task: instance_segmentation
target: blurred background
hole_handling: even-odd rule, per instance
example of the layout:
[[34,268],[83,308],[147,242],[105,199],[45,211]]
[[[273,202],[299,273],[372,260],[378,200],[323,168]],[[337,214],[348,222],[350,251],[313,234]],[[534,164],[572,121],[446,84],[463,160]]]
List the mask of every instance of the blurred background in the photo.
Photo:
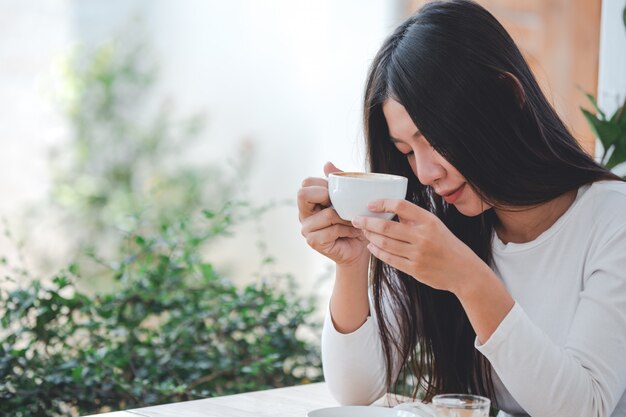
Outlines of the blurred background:
[[[0,209],[23,252],[36,251],[43,255],[29,261],[29,267],[47,273],[67,263],[76,229],[59,228],[59,220],[48,212],[52,201],[78,206],[81,197],[95,199],[93,182],[81,182],[76,173],[87,173],[101,158],[126,159],[126,169],[139,175],[144,167],[133,168],[132,162],[203,169],[217,166],[231,176],[222,186],[245,194],[245,199],[260,205],[274,205],[259,221],[241,224],[231,238],[222,240],[211,252],[212,259],[226,275],[246,281],[266,256],[272,256],[279,268],[296,276],[304,291],[327,291],[330,264],[307,247],[300,235],[294,199],[303,177],[320,176],[323,163],[330,160],[343,169],[364,170],[361,125],[361,100],[367,68],[383,38],[404,18],[425,2],[420,0],[268,1],[237,1],[57,0],[0,0],[0,123],[3,147],[0,157]],[[588,151],[595,152],[595,140],[578,107],[589,106],[583,92],[595,94],[608,111],[617,107],[626,89],[624,55],[611,52],[619,49],[622,0],[532,0],[481,0],[515,37],[553,104]],[[88,60],[107,48],[112,72],[131,66],[144,80],[126,81],[127,97],[118,98],[116,116],[128,125],[126,130],[114,130],[108,122],[75,112],[101,112],[90,97]],[[131,142],[139,124],[149,131],[170,130],[157,157],[142,162]],[[88,123],[105,138],[79,159],[81,131]],[[116,182],[108,180],[102,187],[110,193]],[[202,185],[194,191],[211,199]],[[7,252],[9,243],[3,241],[0,251]],[[184,135],[196,137],[193,141],[180,140]],[[107,155],[107,142],[116,149]],[[143,178],[157,174],[148,169]],[[170,125],[158,127],[166,119]]]
[[[119,59],[130,60],[151,84],[133,94],[141,95],[141,101],[120,98],[119,109],[137,119],[152,117],[157,107],[173,119],[195,117],[199,125],[192,143],[175,143],[167,157],[170,163],[206,168],[217,165],[242,177],[228,187],[245,188],[245,198],[259,205],[277,203],[258,223],[242,225],[233,239],[223,239],[210,255],[226,274],[246,281],[260,262],[259,240],[264,242],[283,270],[294,272],[305,289],[310,289],[325,272],[326,263],[308,249],[300,234],[294,197],[304,177],[322,175],[322,165],[329,159],[344,169],[364,169],[360,140],[361,95],[368,65],[384,37],[404,15],[404,3],[389,1],[296,2],[290,1],[146,1],[138,0],[24,1],[1,0],[0,5],[0,95],[2,99],[0,119],[4,148],[0,155],[0,212],[18,236],[25,252],[42,250],[50,255],[29,267],[49,272],[66,263],[71,231],[57,229],[58,221],[49,219],[49,215],[30,214],[33,207],[49,207],[49,199],[59,184],[53,182],[55,157],[50,152],[67,154],[75,144],[77,123],[68,106],[89,107],[76,94],[90,95],[89,87],[78,92],[75,80],[68,80],[68,59],[80,67],[80,61],[104,46]],[[133,134],[117,132],[126,136],[107,139],[122,154]],[[20,233],[18,222],[26,215],[38,218]],[[102,130],[104,121],[92,121],[92,130]]]

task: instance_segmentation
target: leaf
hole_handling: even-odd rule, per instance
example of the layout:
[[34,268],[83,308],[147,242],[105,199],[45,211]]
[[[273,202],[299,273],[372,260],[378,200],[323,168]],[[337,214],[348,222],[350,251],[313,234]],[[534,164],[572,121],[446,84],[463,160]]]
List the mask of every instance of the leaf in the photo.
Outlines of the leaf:
[[85,369],[81,366],[78,366],[72,370],[72,377],[75,382],[80,382],[82,378],[83,374],[83,369]]
[[610,122],[620,126],[626,127],[626,117],[625,113],[626,105],[626,100],[625,98],[625,103],[615,111],[610,120]]
[[204,278],[211,279],[215,277],[215,273],[212,264],[208,263],[202,263],[200,266],[201,271]]
[[615,140],[613,147],[613,151],[606,163],[606,168],[612,169],[621,164],[626,162],[626,126],[620,128],[620,126],[614,125],[618,131],[618,134]]
[[604,113],[599,107],[596,99],[592,94],[588,93],[584,93],[587,98],[591,103],[596,111],[601,117],[599,117],[603,120],[607,119]]
[[584,115],[593,132],[601,142],[605,150],[608,150],[617,140],[619,138],[620,132],[619,126],[606,120],[601,120],[587,110],[581,108]]
[[73,263],[69,265],[68,270],[71,274],[76,276],[79,274],[78,265],[75,263]]
[[615,132],[612,141],[613,148],[612,153],[606,163],[607,168],[612,169],[626,161],[626,100],[625,101],[624,105],[618,108],[611,117],[610,122],[612,131],[611,136]]
[[[59,275],[59,276],[54,277],[53,282],[57,287],[59,289],[61,289],[69,285],[70,283],[69,279],[67,277]],[[69,270],[71,269],[71,265],[68,269]]]

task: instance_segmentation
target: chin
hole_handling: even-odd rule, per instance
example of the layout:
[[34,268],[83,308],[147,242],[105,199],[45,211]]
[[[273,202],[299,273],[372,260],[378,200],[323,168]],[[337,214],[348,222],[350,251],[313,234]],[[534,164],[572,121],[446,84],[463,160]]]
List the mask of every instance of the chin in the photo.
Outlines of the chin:
[[457,205],[459,206],[455,206],[459,212],[465,216],[470,217],[474,217],[479,215],[483,213],[489,209],[491,207],[483,205],[477,206],[471,206]]

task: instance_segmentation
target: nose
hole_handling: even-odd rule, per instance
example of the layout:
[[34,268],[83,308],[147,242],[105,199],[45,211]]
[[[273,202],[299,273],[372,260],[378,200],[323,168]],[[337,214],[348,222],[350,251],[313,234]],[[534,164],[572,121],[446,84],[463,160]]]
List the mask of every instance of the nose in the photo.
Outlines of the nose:
[[430,150],[420,150],[414,149],[414,155],[415,155],[412,166],[413,170],[421,184],[428,186],[433,185],[437,181],[443,178],[446,173],[445,168],[437,161],[435,153]]

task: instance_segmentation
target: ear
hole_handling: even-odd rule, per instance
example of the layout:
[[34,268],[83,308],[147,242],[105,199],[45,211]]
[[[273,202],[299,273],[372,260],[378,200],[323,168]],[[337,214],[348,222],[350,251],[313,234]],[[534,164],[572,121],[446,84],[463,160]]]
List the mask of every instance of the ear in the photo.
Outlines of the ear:
[[522,85],[518,78],[510,72],[503,72],[497,77],[506,83],[508,87],[512,89],[515,95],[518,104],[520,109],[524,108],[526,101],[526,95]]

